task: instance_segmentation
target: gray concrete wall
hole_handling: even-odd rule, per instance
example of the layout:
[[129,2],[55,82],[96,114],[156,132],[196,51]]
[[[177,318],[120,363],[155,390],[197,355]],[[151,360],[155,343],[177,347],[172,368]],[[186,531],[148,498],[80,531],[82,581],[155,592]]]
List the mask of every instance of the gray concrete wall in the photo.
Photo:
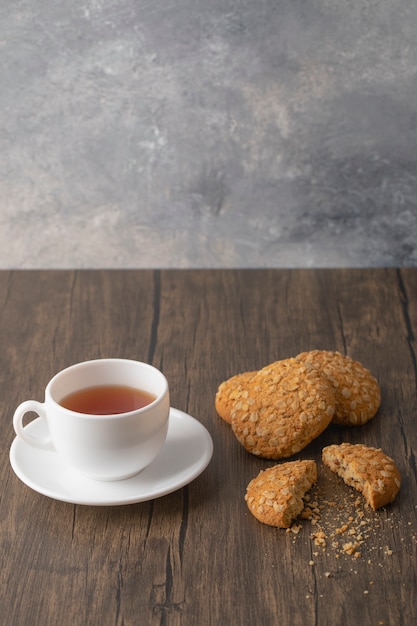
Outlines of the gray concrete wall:
[[300,267],[417,265],[417,2],[399,0],[0,0],[0,268],[75,267]]

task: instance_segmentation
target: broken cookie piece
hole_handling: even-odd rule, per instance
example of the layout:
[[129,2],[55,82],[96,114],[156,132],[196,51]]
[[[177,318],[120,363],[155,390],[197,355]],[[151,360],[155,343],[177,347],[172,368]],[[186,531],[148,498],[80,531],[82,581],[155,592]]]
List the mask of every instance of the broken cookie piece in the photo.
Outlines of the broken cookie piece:
[[315,462],[311,460],[299,460],[279,464],[262,471],[248,484],[245,499],[250,511],[258,520],[267,525],[285,528],[289,528],[292,522],[302,511],[304,507],[303,499],[306,493],[317,481],[317,467]]
[[345,483],[353,487],[362,493],[370,507],[375,510],[392,502],[396,497],[400,489],[401,479],[399,471],[393,459],[379,449],[360,444],[341,443],[328,446],[322,450],[322,462],[342,478]]

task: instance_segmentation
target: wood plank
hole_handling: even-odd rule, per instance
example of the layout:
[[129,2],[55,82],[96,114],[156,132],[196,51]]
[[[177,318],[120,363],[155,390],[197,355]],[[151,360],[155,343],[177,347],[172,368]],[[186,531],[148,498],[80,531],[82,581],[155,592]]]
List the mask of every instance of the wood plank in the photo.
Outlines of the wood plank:
[[[417,610],[415,591],[417,580],[416,394],[417,270],[392,268],[365,270],[260,270],[58,271],[0,272],[0,376],[3,409],[0,421],[1,449],[0,538],[0,608],[5,624],[137,625],[300,624],[412,624]],[[56,371],[76,361],[105,356],[117,356],[149,361],[162,369],[169,379],[172,405],[195,416],[210,430],[215,446],[213,460],[205,472],[187,487],[155,501],[120,507],[77,506],[51,500],[22,485],[9,466],[8,451],[13,438],[11,419],[16,404],[30,397],[41,400],[45,384]],[[380,446],[399,464],[403,479],[400,495],[391,506],[374,513],[357,502],[356,494],[320,465],[320,487],[314,497],[324,505],[317,526],[303,520],[298,534],[264,526],[251,516],[243,499],[246,485],[260,470],[275,463],[250,456],[236,440],[229,426],[215,414],[213,400],[218,384],[227,377],[312,348],[337,349],[361,361],[377,375],[383,393],[380,413],[365,426],[350,429],[332,426],[297,456],[319,461],[323,445],[344,440]],[[346,554],[341,546],[361,534],[360,557]],[[316,545],[312,533],[321,528],[326,535],[326,546]],[[355,534],[335,533],[345,522]]]

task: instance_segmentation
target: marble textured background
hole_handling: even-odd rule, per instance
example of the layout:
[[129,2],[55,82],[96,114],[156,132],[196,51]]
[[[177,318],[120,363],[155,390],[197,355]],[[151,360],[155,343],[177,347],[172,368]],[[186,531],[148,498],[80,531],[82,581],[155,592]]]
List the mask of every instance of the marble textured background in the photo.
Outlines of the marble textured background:
[[314,267],[417,265],[417,4],[407,0],[107,0],[2,0],[0,7],[0,268],[75,267]]

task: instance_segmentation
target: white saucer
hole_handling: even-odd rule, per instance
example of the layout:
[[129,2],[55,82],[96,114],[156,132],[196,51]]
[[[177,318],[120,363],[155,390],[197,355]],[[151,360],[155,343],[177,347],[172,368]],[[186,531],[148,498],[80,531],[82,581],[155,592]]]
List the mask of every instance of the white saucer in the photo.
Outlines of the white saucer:
[[[86,478],[65,466],[52,447],[43,450],[31,446],[16,437],[10,449],[10,460],[13,470],[23,483],[39,493],[55,499],[74,504],[104,506],[130,504],[154,499],[170,493],[186,485],[196,478],[209,464],[213,451],[213,443],[210,435],[204,426],[194,418],[184,412],[171,408],[167,439],[157,458],[139,474],[126,480],[109,482],[102,482]],[[43,420],[37,418],[25,427],[38,436],[42,436],[47,428]]]

